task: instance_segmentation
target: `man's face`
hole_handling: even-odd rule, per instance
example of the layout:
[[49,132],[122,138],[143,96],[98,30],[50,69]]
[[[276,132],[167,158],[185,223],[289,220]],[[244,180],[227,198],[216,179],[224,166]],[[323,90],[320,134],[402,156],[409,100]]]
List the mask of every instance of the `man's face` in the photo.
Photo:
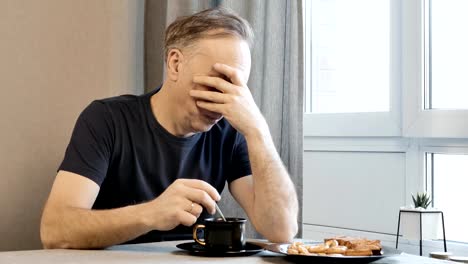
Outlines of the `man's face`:
[[251,65],[250,55],[250,51],[247,43],[239,38],[229,37],[225,37],[209,38],[200,40],[192,47],[185,49],[184,59],[179,68],[179,77],[176,82],[177,100],[183,108],[181,110],[184,114],[184,122],[192,132],[202,132],[207,131],[222,118],[221,114],[202,109],[197,106],[195,99],[189,95],[189,91],[193,89],[198,90],[204,90],[219,91],[214,88],[193,83],[193,77],[199,75],[218,77],[230,82],[228,78],[217,72],[213,68],[214,63],[222,63],[241,70],[245,83],[248,79]]

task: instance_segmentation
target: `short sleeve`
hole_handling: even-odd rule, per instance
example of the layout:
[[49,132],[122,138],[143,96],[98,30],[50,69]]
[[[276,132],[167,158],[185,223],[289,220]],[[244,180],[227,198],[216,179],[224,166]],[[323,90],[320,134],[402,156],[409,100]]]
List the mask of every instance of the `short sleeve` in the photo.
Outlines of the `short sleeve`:
[[244,136],[237,132],[234,149],[232,157],[231,170],[230,176],[227,181],[230,183],[235,180],[242,177],[247,176],[252,174],[249,157],[248,152],[247,143]]
[[94,101],[81,113],[75,125],[70,142],[66,150],[64,158],[58,170],[62,170],[72,172],[88,178],[94,181],[100,186],[106,177],[107,172],[113,147],[114,135],[114,127],[112,117],[104,102]]

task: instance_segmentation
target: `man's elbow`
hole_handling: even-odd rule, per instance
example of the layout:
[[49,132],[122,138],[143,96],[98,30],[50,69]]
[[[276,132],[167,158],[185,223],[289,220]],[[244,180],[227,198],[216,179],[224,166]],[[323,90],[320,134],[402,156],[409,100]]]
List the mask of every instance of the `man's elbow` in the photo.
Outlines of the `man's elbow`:
[[73,248],[69,246],[69,244],[61,242],[57,240],[45,238],[41,236],[41,240],[43,248],[46,249],[70,249]]
[[50,219],[51,217],[44,214],[41,220],[40,231],[40,237],[42,245],[44,249],[67,249],[72,248],[70,243],[67,242],[62,238],[60,230],[58,230],[58,226]]
[[56,231],[52,231],[53,227],[49,227],[42,225],[41,224],[40,236],[41,242],[44,249],[66,249],[71,248],[69,244],[58,238],[58,236],[52,234]]
[[61,242],[57,239],[54,238],[54,237],[47,234],[43,234],[45,233],[41,230],[41,234],[40,236],[42,245],[44,249],[65,249],[69,248],[66,244]]
[[292,222],[294,223],[289,223],[283,226],[278,226],[273,228],[268,236],[265,237],[271,242],[274,243],[281,243],[292,242],[293,239],[296,235],[298,231],[298,226],[297,222]]

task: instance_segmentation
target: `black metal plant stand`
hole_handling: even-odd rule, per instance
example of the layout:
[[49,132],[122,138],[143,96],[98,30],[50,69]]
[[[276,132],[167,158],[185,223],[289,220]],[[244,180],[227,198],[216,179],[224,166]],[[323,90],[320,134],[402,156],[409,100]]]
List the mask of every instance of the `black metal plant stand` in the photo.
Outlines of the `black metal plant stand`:
[[399,236],[401,213],[419,213],[419,220],[420,218],[419,225],[420,223],[419,230],[420,240],[419,244],[420,248],[420,256],[422,256],[422,236],[423,232],[422,227],[422,215],[425,214],[432,214],[434,213],[441,214],[442,220],[443,237],[444,245],[444,251],[447,252],[447,249],[445,232],[444,215],[442,211],[424,211],[408,210],[400,209],[398,220],[397,234],[396,241],[396,248],[398,248]]

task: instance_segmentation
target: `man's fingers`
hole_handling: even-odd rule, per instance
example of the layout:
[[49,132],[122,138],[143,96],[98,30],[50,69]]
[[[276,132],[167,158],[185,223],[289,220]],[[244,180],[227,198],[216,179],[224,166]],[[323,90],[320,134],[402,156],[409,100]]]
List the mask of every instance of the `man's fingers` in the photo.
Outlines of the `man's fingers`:
[[[201,214],[203,211],[203,207],[195,201],[194,201],[187,199],[186,200],[186,201],[182,207],[182,211],[183,210],[189,213],[198,218]],[[190,206],[186,206],[185,203],[188,205]]]
[[232,84],[222,78],[216,77],[198,75],[193,77],[193,82],[199,84],[210,87],[212,87],[224,93],[229,93],[233,91],[234,91]]
[[212,112],[218,113],[224,116],[225,116],[225,111],[224,113],[223,105],[218,104],[210,102],[201,101],[197,101],[196,103],[198,107],[205,109]]
[[177,213],[177,218],[180,223],[181,224],[185,226],[192,226],[197,221],[197,217],[196,217],[192,214],[186,211],[182,210]]
[[229,78],[234,85],[243,86],[244,86],[244,81],[238,70],[225,64],[217,63],[213,65],[213,68],[218,72],[224,75]]
[[179,180],[182,181],[183,185],[194,188],[202,190],[209,194],[212,199],[216,201],[218,201],[222,198],[221,197],[216,189],[212,186],[206,182],[201,180],[195,179],[183,179]]
[[225,103],[225,97],[226,95],[221,93],[209,91],[193,90],[191,90],[190,93],[191,96],[197,99],[213,102],[218,103]]
[[196,217],[197,219],[200,216],[203,210],[203,207],[200,205],[194,202],[193,205],[189,211],[189,213],[190,213]]
[[188,188],[184,191],[186,192],[185,197],[191,201],[204,206],[207,210],[209,213],[213,214],[215,211],[215,201],[211,198],[209,194],[202,190],[194,188],[186,187]]

